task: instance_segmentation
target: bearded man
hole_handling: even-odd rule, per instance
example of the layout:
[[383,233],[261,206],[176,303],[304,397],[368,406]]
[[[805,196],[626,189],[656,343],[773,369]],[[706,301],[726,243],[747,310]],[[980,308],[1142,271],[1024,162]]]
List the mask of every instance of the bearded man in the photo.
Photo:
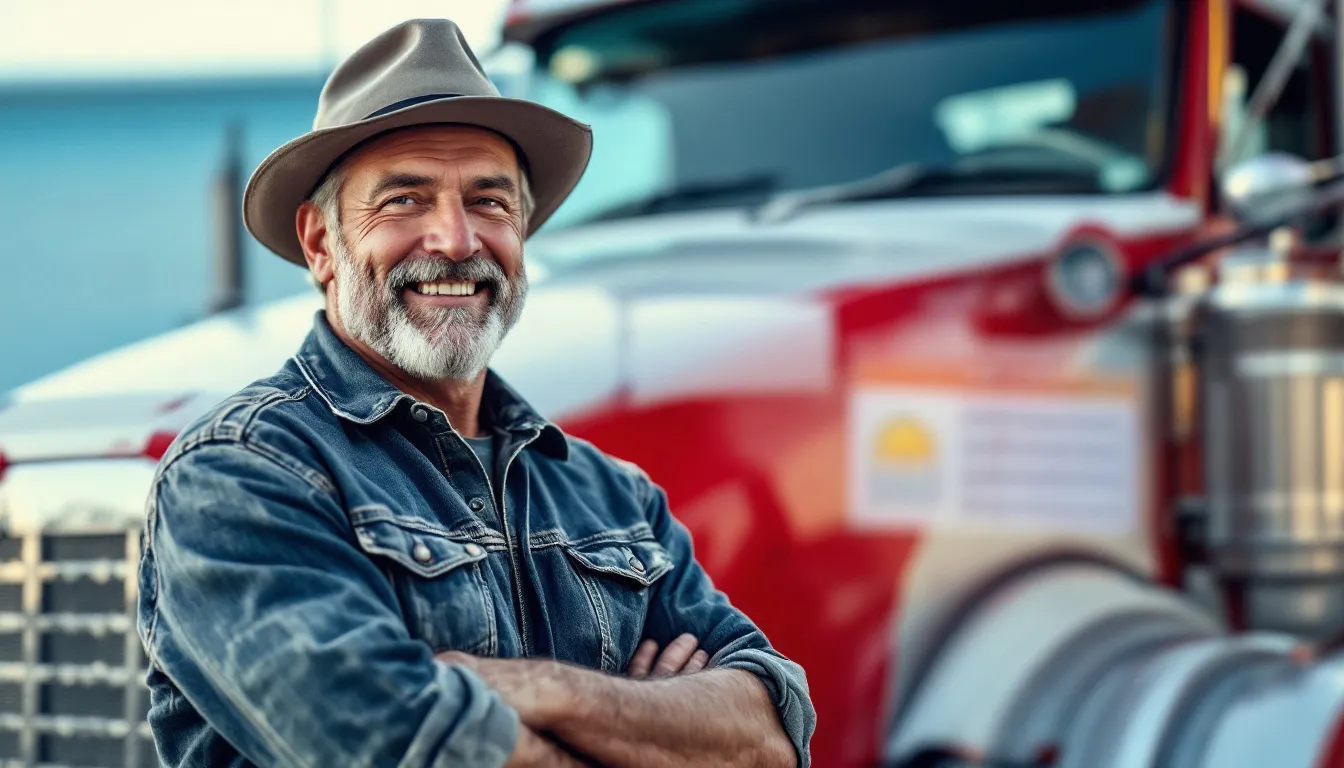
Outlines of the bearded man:
[[370,42],[337,67],[322,92],[314,130],[278,149],[257,168],[243,200],[246,225],[263,244],[309,271],[327,295],[309,338],[280,371],[228,399],[180,435],[161,463],[151,494],[140,574],[139,630],[150,660],[151,726],[162,763],[173,766],[559,766],[806,765],[815,718],[802,669],[774,651],[759,630],[718,592],[694,558],[688,533],[669,513],[664,494],[643,473],[560,431],[486,368],[491,355],[521,313],[527,289],[522,242],[556,209],[581,177],[592,147],[588,127],[536,104],[499,97],[451,21],[407,21]]

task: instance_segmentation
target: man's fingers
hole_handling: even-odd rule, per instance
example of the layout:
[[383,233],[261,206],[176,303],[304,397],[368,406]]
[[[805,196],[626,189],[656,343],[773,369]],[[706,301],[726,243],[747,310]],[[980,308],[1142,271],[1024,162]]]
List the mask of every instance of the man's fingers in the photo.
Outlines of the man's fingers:
[[687,633],[679,636],[669,644],[662,652],[654,666],[652,674],[655,677],[668,676],[676,674],[681,671],[694,653],[698,645],[698,639],[693,635]]
[[658,649],[657,643],[651,639],[646,639],[640,643],[628,666],[628,676],[634,678],[641,678],[649,676]]
[[707,664],[710,656],[703,650],[697,650],[690,658],[682,669],[680,674],[690,674],[702,670]]

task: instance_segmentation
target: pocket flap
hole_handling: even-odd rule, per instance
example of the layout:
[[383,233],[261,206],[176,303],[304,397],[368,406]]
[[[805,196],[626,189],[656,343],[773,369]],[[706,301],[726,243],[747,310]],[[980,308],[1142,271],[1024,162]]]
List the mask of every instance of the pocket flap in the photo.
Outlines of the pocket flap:
[[421,519],[382,515],[365,517],[355,522],[354,528],[361,547],[367,553],[388,558],[416,574],[426,578],[434,578],[461,566],[482,560],[488,555],[485,548],[475,543],[459,541],[449,538],[449,531]]
[[654,539],[631,542],[606,542],[578,547],[566,547],[567,553],[581,566],[591,571],[607,574],[630,580],[641,586],[648,586],[673,568],[674,564],[666,549]]

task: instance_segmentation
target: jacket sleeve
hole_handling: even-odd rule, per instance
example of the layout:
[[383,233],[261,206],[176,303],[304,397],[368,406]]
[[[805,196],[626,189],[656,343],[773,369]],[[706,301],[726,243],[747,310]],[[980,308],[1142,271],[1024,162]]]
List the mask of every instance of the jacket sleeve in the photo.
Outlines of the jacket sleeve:
[[141,568],[140,630],[152,663],[160,668],[215,730],[253,762],[263,766],[500,766],[508,759],[518,735],[518,715],[469,670],[435,661],[429,646],[409,636],[389,580],[361,550],[329,481],[290,457],[240,443],[208,443],[185,452],[162,470],[151,496]]
[[653,586],[644,634],[664,645],[685,631],[697,636],[701,648],[711,654],[710,667],[735,668],[750,672],[761,680],[772,698],[781,722],[798,755],[798,766],[805,768],[810,764],[810,739],[817,723],[803,668],[774,650],[764,635],[745,614],[733,607],[725,594],[717,589],[694,556],[692,540],[687,529],[670,514],[665,493],[640,473],[645,510],[656,538],[668,552],[675,566]]

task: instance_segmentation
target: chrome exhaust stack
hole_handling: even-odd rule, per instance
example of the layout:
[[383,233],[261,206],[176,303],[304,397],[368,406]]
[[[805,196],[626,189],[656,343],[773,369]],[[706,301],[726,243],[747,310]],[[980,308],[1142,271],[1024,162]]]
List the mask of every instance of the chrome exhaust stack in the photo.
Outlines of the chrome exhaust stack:
[[1200,379],[1200,418],[1205,470],[1205,554],[1208,570],[1225,595],[1229,620],[1236,628],[1285,632],[1302,638],[1323,639],[1344,632],[1344,286],[1339,280],[1293,274],[1275,249],[1254,249],[1229,255],[1219,264],[1219,280],[1195,308],[1193,348]]

